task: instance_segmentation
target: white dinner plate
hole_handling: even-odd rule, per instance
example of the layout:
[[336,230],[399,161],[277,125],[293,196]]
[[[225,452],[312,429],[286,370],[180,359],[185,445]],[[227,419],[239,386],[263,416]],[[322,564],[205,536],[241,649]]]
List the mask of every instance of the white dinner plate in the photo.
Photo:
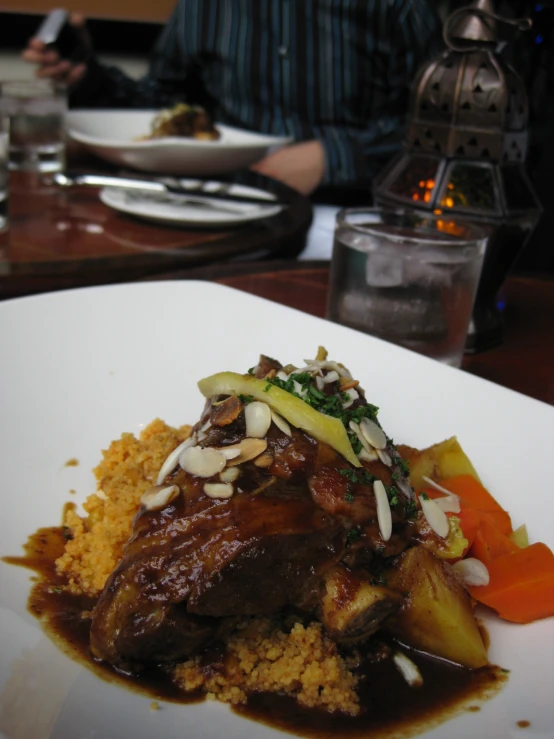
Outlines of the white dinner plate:
[[68,132],[71,137],[105,160],[118,165],[155,173],[178,174],[184,176],[211,176],[244,169],[265,156],[270,150],[290,143],[292,139],[285,137],[261,134],[215,123],[221,135],[220,139],[211,141],[182,137],[171,137],[148,140],[138,140],[150,132],[152,121],[159,111],[109,110],[75,110],[68,113],[66,123]]
[[[212,228],[237,226],[251,221],[269,218],[282,212],[283,206],[272,204],[276,197],[266,191],[255,188],[234,184],[229,187],[229,194],[245,197],[249,196],[267,199],[267,204],[245,204],[228,201],[219,201],[213,205],[198,205],[186,202],[186,196],[169,193],[153,193],[147,191],[110,187],[100,190],[99,197],[103,203],[116,210],[141,219],[177,226],[187,226]],[[204,185],[203,194],[208,195],[212,185],[216,189],[221,183],[209,182]],[[181,180],[181,185],[193,187],[198,182],[193,180]]]
[[[183,281],[89,288],[0,302],[0,345],[2,349],[0,411],[1,480],[0,555],[19,555],[28,535],[40,527],[58,525],[65,501],[82,502],[96,487],[91,470],[100,460],[101,450],[125,431],[136,433],[157,416],[174,425],[196,422],[205,401],[195,385],[200,378],[221,370],[244,371],[256,363],[260,352],[297,364],[314,355],[320,343],[328,348],[330,357],[343,362],[363,384],[369,401],[380,406],[380,421],[395,441],[423,447],[456,434],[487,486],[512,516],[514,527],[526,522],[531,540],[554,545],[554,503],[551,456],[554,437],[554,411],[552,407],[379,340],[232,289],[208,283]],[[31,585],[29,571],[2,563],[0,569],[0,735],[11,739],[162,738],[167,739],[267,739],[286,735],[233,714],[228,706],[214,702],[186,705],[161,703],[161,711],[150,711],[150,699],[103,680],[62,654],[51,642],[25,608]],[[491,661],[512,671],[505,687],[478,712],[466,712],[425,734],[426,739],[508,738],[551,739],[554,735],[554,618],[521,627],[487,616]],[[79,460],[79,466],[64,466],[71,457]],[[517,726],[518,720],[531,722],[525,731]]]

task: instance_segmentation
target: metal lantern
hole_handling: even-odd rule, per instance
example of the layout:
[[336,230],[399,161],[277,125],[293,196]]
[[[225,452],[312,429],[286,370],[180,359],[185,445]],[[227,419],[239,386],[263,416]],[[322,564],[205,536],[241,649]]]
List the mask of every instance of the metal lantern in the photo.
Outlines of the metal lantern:
[[524,169],[527,146],[527,98],[523,83],[511,67],[499,55],[496,22],[516,24],[522,29],[530,27],[530,20],[507,20],[495,15],[491,0],[477,0],[473,4],[453,12],[445,22],[443,34],[447,49],[421,69],[414,83],[409,120],[403,149],[376,179],[374,199],[377,204],[462,216],[487,227],[489,240],[472,318],[466,351],[471,353],[500,343],[502,332],[501,315],[496,303],[498,290],[539,220],[541,207]]

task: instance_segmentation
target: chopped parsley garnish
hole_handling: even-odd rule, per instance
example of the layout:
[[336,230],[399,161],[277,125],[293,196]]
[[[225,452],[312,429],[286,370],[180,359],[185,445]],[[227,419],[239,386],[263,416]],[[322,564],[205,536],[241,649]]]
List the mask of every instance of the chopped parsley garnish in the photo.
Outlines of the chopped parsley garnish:
[[396,461],[404,473],[405,475],[409,475],[410,470],[409,468],[409,464],[399,456],[398,457]]
[[398,505],[399,501],[397,488],[393,486],[388,486],[390,487],[385,487],[390,506],[394,507]]
[[377,417],[378,407],[369,404],[360,405],[353,409],[346,409],[342,406],[351,398],[345,391],[328,395],[318,389],[314,383],[312,375],[308,372],[297,372],[290,375],[286,381],[276,377],[269,379],[266,391],[273,385],[282,389],[301,399],[316,410],[325,414],[339,419],[348,430],[350,421],[360,422],[363,417],[367,417],[373,420]]
[[255,367],[252,367],[248,369],[248,374],[250,375],[254,375],[255,371]]
[[352,544],[356,542],[360,538],[361,534],[359,530],[355,528],[351,528],[347,533],[347,540],[348,544]]
[[348,492],[344,494],[344,499],[347,503],[351,503],[355,500],[354,495]]
[[417,514],[417,506],[415,501],[409,500],[404,503],[404,510],[406,518],[414,518]]
[[347,469],[343,469],[339,470],[340,474],[345,477],[347,478],[352,482],[357,484],[358,480],[356,472],[354,469],[346,468]]
[[401,477],[398,472],[397,470],[393,471],[393,472],[391,476],[393,480],[397,481],[402,478]]
[[340,474],[348,479],[354,483],[361,483],[370,484],[376,480],[377,478],[366,470],[357,470],[349,468],[339,470]]
[[347,434],[354,452],[357,456],[361,451],[362,449],[362,445],[357,435],[352,431],[348,431]]
[[253,395],[249,395],[239,394],[239,398],[242,403],[246,405],[254,401],[254,397]]
[[424,492],[422,490],[419,494],[423,499],[424,500],[429,500],[429,496]]

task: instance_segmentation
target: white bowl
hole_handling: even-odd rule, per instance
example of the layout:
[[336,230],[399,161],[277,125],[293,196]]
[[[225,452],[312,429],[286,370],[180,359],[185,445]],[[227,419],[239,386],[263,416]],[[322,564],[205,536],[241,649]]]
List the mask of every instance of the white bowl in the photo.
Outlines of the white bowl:
[[67,132],[75,140],[86,146],[92,152],[111,163],[148,172],[175,174],[186,176],[211,176],[246,168],[266,155],[270,150],[291,143],[291,138],[266,135],[238,129],[216,123],[221,136],[218,140],[208,141],[182,137],[171,137],[148,140],[137,140],[142,136],[149,135],[151,124],[158,111],[100,110],[75,110],[67,114]]

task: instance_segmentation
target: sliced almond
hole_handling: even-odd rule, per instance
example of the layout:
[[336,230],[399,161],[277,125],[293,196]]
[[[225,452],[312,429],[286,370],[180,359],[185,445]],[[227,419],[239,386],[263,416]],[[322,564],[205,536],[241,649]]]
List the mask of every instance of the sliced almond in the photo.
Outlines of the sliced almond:
[[470,557],[465,559],[460,560],[452,565],[452,570],[456,575],[467,586],[484,586],[489,584],[490,580],[490,575],[488,569],[484,563],[476,558]]
[[345,392],[349,400],[343,401],[342,405],[344,409],[348,408],[353,404],[355,400],[359,398],[359,393],[353,388],[346,390]]
[[384,485],[381,480],[376,480],[373,484],[374,495],[375,496],[378,522],[381,535],[384,541],[388,541],[392,533],[392,518],[390,506]]
[[264,452],[254,460],[254,465],[261,468],[272,466],[274,459],[273,455],[267,452]]
[[357,380],[342,377],[340,381],[340,391],[347,391],[356,387],[359,385],[359,381]]
[[251,438],[247,437],[232,447],[227,447],[227,449],[238,448],[240,452],[239,456],[227,462],[229,466],[235,466],[254,459],[267,450],[267,442],[265,439]]
[[272,410],[271,413],[271,417],[276,426],[284,433],[289,436],[292,436],[291,428],[288,422],[279,414]]
[[188,473],[197,476],[207,478],[219,473],[225,468],[227,460],[223,454],[218,450],[214,448],[204,448],[196,446],[185,449],[181,454],[179,458],[179,465]]
[[389,467],[393,466],[392,465],[392,461],[390,455],[384,450],[378,449],[377,452],[378,456],[382,463]]
[[429,485],[438,491],[443,493],[445,495],[456,495],[444,487],[435,482],[434,480],[427,476],[422,476],[422,479]]
[[219,475],[219,479],[223,482],[229,483],[233,482],[239,477],[240,471],[238,467],[226,467]]
[[349,427],[356,435],[362,446],[370,456],[373,451],[373,449],[364,436],[361,431],[359,424],[352,420],[349,423]]
[[177,497],[180,491],[178,485],[170,485],[168,486],[154,486],[147,489],[141,497],[141,504],[148,510],[152,511],[162,509]]
[[359,425],[362,433],[371,446],[378,450],[382,450],[386,448],[387,440],[383,430],[374,422],[366,417],[362,417]]
[[402,676],[411,688],[412,687],[417,688],[423,686],[423,678],[416,664],[404,654],[398,651],[393,654],[393,660],[395,664]]
[[361,461],[370,462],[377,461],[379,458],[375,450],[368,451],[364,448],[358,453],[358,457]]
[[212,499],[226,499],[232,497],[234,490],[232,483],[222,482],[219,483],[205,483],[203,489],[205,494]]
[[259,438],[263,438],[267,433],[271,424],[272,417],[270,408],[266,403],[259,401],[254,401],[246,405],[244,412],[245,413],[246,433],[248,437]]
[[186,449],[193,446],[198,442],[195,434],[194,434],[179,445],[171,452],[162,465],[158,474],[156,485],[161,485],[168,474],[173,471],[178,464],[181,453]]
[[437,506],[442,509],[446,513],[459,513],[461,509],[460,500],[458,496],[454,495],[450,495],[434,499]]
[[237,458],[241,453],[241,449],[236,445],[226,447],[221,447],[217,448],[217,451],[221,452],[227,461]]
[[324,383],[326,384],[334,382],[339,381],[340,377],[338,373],[334,370],[332,370],[329,372],[322,378]]
[[431,499],[426,496],[419,496],[421,507],[424,515],[431,528],[436,534],[442,538],[446,538],[449,534],[450,528],[448,518],[442,509]]

